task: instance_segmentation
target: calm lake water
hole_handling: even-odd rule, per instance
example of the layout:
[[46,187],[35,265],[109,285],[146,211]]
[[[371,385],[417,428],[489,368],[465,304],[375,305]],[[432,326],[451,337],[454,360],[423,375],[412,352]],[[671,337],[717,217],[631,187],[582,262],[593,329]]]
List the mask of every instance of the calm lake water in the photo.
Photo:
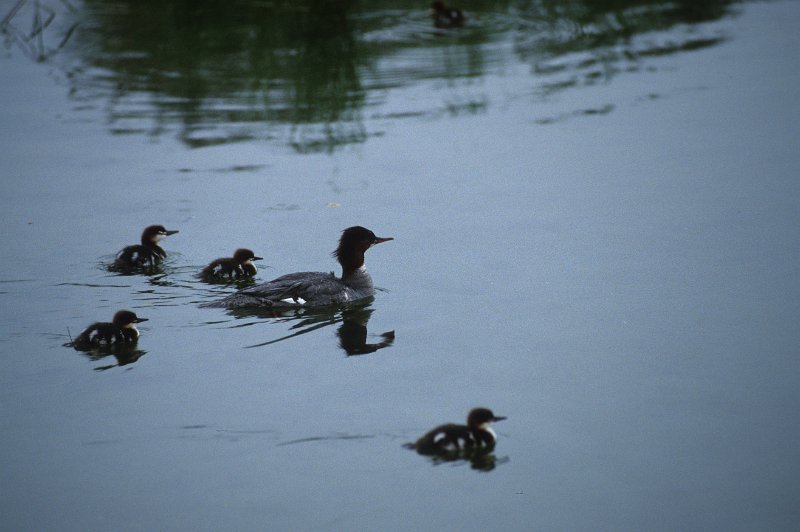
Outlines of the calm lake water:
[[[796,530],[800,519],[800,326],[800,39],[800,2],[567,1],[463,2],[471,21],[463,30],[433,30],[424,2],[162,2],[0,1],[0,155],[2,216],[0,289],[2,530]],[[395,240],[369,251],[366,262],[380,291],[363,307],[282,317],[199,307],[237,288],[202,283],[194,276],[208,261],[248,246],[263,258],[259,282],[293,271],[338,269],[330,254],[342,229],[358,223]],[[487,463],[436,462],[400,447],[441,422],[461,421],[472,406],[486,406],[509,419],[495,425],[500,441]],[[147,318],[137,347],[119,356],[75,351],[62,345],[87,325],[126,307]],[[170,258],[154,275],[119,275],[105,269],[115,253],[155,222],[181,231],[164,242]]]

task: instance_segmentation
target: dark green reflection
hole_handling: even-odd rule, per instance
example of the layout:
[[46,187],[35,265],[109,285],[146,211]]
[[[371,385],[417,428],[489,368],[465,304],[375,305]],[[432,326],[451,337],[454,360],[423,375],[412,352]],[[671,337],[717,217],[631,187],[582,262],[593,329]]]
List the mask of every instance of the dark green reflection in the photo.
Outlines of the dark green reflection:
[[[648,58],[714,45],[721,37],[692,30],[697,23],[715,20],[728,14],[732,0],[687,1],[605,0],[471,1],[461,5],[469,15],[467,27],[455,30],[436,30],[426,12],[429,1],[361,2],[342,0],[316,1],[218,1],[86,0],[74,13],[80,28],[65,51],[78,57],[69,66],[74,95],[93,104],[100,99],[109,116],[110,129],[115,133],[176,134],[186,145],[197,147],[257,139],[291,145],[297,152],[330,152],[341,146],[364,142],[393,120],[424,115],[436,117],[465,113],[482,113],[492,105],[492,95],[479,92],[484,89],[458,90],[477,78],[500,71],[504,65],[521,61],[531,65],[533,92],[548,93],[607,81],[619,72],[637,72]],[[381,108],[394,90],[443,79],[429,88],[430,102],[396,97],[391,111]],[[519,94],[530,94],[532,86],[518,87]]]
[[[151,135],[180,124],[179,137],[190,146],[203,146],[265,136],[260,125],[274,123],[295,125],[294,142],[300,151],[365,140],[360,114],[365,98],[357,72],[360,60],[348,15],[350,2],[279,2],[125,1],[115,2],[87,0],[85,17],[92,30],[81,34],[93,42],[80,48],[89,63],[113,73],[114,89],[111,122],[121,133],[139,128],[137,117],[152,112]],[[134,92],[155,96],[144,105],[123,100]],[[321,125],[307,130],[303,125]]]
[[[642,61],[649,57],[667,55],[712,46],[722,41],[720,35],[696,33],[689,25],[712,21],[722,17],[728,13],[732,0],[719,0],[666,2],[655,0],[541,0],[537,2],[517,2],[516,7],[519,14],[519,29],[515,34],[515,50],[521,59],[532,64],[534,73],[544,79],[539,91],[548,93],[608,80],[620,71],[633,72],[642,69]],[[679,25],[687,25],[688,29],[678,30]]]

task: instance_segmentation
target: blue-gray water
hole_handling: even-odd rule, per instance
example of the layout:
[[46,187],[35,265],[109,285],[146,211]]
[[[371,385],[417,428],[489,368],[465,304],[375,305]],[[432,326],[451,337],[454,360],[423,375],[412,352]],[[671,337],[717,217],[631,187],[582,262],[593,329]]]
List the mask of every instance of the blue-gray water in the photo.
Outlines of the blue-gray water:
[[[800,520],[799,390],[800,300],[800,63],[798,2],[465,2],[471,21],[463,31],[436,33],[424,15],[428,4],[330,3],[320,12],[310,4],[156,2],[40,2],[2,1],[0,96],[1,241],[0,514],[4,530],[791,530]],[[235,288],[202,284],[193,275],[209,261],[245,245],[266,258],[259,281],[292,271],[336,269],[330,254],[342,229],[355,223],[396,239],[367,252],[367,265],[380,289],[370,306],[344,314],[279,318],[198,307]],[[491,471],[478,471],[465,461],[437,464],[400,446],[441,422],[462,420],[468,409],[481,404],[504,416]],[[92,357],[61,345],[85,326],[123,307],[148,318],[132,360]],[[164,242],[170,256],[160,275],[116,275],[103,266],[151,222],[181,230]],[[375,344],[393,329],[395,342],[373,353],[350,357],[344,348],[364,341]]]

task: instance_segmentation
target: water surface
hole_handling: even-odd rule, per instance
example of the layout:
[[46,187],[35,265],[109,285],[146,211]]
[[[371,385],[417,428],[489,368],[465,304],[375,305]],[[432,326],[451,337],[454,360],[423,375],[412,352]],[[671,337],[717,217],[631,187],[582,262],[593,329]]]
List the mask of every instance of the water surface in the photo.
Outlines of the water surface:
[[[13,530],[204,529],[603,529],[793,529],[798,518],[798,276],[800,61],[796,53],[800,6],[794,2],[473,2],[464,31],[434,31],[421,3],[293,3],[86,2],[0,2],[4,46],[0,60],[2,205],[0,428],[4,524]],[[396,240],[368,251],[367,264],[379,288],[373,301],[351,309],[283,316],[198,307],[237,288],[202,283],[194,276],[208,261],[247,246],[264,258],[260,281],[293,271],[337,269],[330,255],[343,228],[357,223]],[[438,423],[460,420],[479,404],[509,418],[496,426],[500,438],[490,466],[429,460],[401,447]],[[65,348],[69,335],[123,307],[149,319],[129,357]],[[152,275],[119,275],[104,267],[151,222],[181,230],[164,242],[171,257]]]

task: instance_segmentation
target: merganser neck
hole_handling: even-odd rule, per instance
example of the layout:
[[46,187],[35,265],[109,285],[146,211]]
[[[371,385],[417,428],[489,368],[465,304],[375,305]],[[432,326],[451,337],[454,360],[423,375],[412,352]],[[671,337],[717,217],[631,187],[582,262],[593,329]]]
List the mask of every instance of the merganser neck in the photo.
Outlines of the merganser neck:
[[349,271],[346,276],[343,271],[342,282],[346,285],[357,290],[374,290],[373,281],[365,266],[362,264],[359,268]]
[[340,250],[337,250],[337,258],[342,268],[342,280],[345,281],[352,276],[358,275],[362,272],[366,272],[365,266],[364,253],[363,251],[352,251],[348,256],[343,256],[340,254]]

